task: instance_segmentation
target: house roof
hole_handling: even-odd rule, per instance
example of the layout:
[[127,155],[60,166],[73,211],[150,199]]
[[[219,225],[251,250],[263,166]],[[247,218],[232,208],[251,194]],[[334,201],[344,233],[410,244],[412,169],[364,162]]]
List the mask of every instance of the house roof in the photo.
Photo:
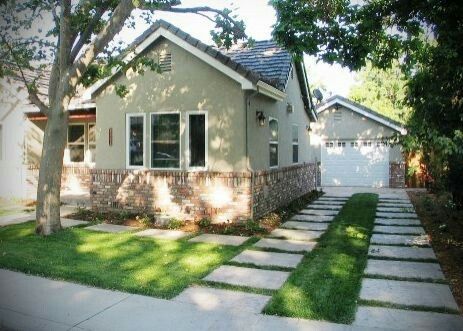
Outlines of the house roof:
[[339,95],[334,95],[325,100],[316,106],[316,112],[320,113],[330,108],[334,105],[338,104],[347,108],[361,115],[371,119],[392,129],[402,134],[406,134],[406,130],[401,123],[400,123],[369,108],[349,99]]

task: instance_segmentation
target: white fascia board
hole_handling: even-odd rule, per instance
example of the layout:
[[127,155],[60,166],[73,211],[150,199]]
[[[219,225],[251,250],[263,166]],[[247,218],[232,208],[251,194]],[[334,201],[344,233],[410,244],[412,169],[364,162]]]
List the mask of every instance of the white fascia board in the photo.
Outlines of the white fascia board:
[[326,110],[335,104],[339,104],[361,115],[371,119],[399,132],[403,135],[407,133],[406,129],[391,122],[381,117],[375,115],[362,109],[344,101],[340,99],[336,98],[331,101],[320,107],[317,111],[318,114]]
[[[252,82],[236,72],[216,59],[185,41],[163,27],[159,27],[156,31],[151,34],[123,59],[125,63],[129,62],[139,54],[141,53],[161,36],[169,40],[173,43],[179,46],[200,59],[239,83],[240,83],[243,90],[255,90],[255,86]],[[118,72],[120,71],[120,67],[119,69],[113,69],[111,75],[95,83],[84,92],[83,97],[84,100],[88,100],[92,98],[92,94],[102,86]]]
[[69,105],[68,110],[86,109],[91,108],[96,108],[96,103],[74,103]]
[[262,81],[258,81],[257,85],[257,91],[262,94],[267,96],[277,101],[282,101],[286,98],[287,94],[270,85]]

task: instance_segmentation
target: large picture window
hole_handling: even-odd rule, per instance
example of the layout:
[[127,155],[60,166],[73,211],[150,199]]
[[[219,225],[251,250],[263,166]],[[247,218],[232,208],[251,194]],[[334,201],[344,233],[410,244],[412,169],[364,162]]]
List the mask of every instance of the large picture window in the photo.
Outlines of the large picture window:
[[292,127],[292,159],[294,164],[298,163],[299,162],[299,158],[298,154],[299,150],[299,138],[298,125],[295,125],[295,123]]
[[144,167],[144,155],[145,123],[145,116],[142,114],[128,114],[126,120],[126,125],[127,133],[126,137],[127,151],[127,167]]
[[207,120],[206,113],[193,113],[188,113],[188,168],[205,168],[207,163]]
[[279,137],[278,120],[274,118],[270,118],[269,120],[270,136],[269,146],[270,152],[269,151],[270,161],[270,167],[278,167],[278,141]]
[[151,116],[151,168],[173,168],[177,169],[180,168],[180,113],[153,113]]

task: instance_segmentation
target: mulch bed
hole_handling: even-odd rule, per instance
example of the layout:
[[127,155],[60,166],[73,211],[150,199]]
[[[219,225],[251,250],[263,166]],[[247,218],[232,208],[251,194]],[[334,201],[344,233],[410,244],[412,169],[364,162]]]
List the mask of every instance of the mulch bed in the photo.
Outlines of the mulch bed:
[[461,311],[463,311],[463,210],[460,211],[453,209],[449,206],[450,196],[446,194],[437,195],[421,191],[419,192],[408,192],[417,213],[422,221],[424,227],[431,239],[433,248],[437,256],[445,275],[448,280],[453,294],[459,306]]

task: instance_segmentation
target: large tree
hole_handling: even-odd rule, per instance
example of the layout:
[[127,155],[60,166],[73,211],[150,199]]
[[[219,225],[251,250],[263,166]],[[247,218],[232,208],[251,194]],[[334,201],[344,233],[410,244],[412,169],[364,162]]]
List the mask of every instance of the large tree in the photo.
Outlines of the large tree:
[[305,52],[329,63],[336,62],[355,70],[362,68],[369,62],[374,66],[380,68],[390,68],[395,61],[399,61],[403,73],[407,78],[407,91],[404,102],[413,109],[407,125],[408,133],[402,141],[406,149],[422,151],[435,183],[439,182],[453,193],[454,201],[459,207],[463,207],[463,118],[463,32],[463,7],[459,0],[372,0],[360,1],[338,0],[272,0],[271,2],[277,11],[277,23],[274,29],[274,35],[277,40],[299,56]]
[[[109,73],[116,66],[123,67],[130,65],[123,62],[113,55],[122,50],[112,42],[124,26],[133,27],[139,22],[132,14],[138,8],[139,18],[149,23],[154,21],[157,12],[193,13],[215,22],[215,29],[211,33],[218,44],[228,46],[240,39],[246,38],[243,22],[236,19],[228,9],[217,9],[206,6],[192,7],[184,7],[179,0],[81,0],[77,1],[65,0],[47,0],[43,1],[29,0],[18,1],[8,0],[0,2],[0,76],[13,75],[21,80],[27,89],[30,102],[37,106],[47,117],[47,122],[44,135],[37,194],[36,221],[36,232],[46,236],[60,229],[60,193],[63,158],[66,141],[70,101],[76,93],[79,84],[85,83]],[[37,80],[44,67],[51,64],[48,95],[45,101],[38,93]],[[156,64],[145,58],[139,57],[130,66],[135,70],[156,69]],[[52,25],[46,24],[48,16],[52,19]]]

